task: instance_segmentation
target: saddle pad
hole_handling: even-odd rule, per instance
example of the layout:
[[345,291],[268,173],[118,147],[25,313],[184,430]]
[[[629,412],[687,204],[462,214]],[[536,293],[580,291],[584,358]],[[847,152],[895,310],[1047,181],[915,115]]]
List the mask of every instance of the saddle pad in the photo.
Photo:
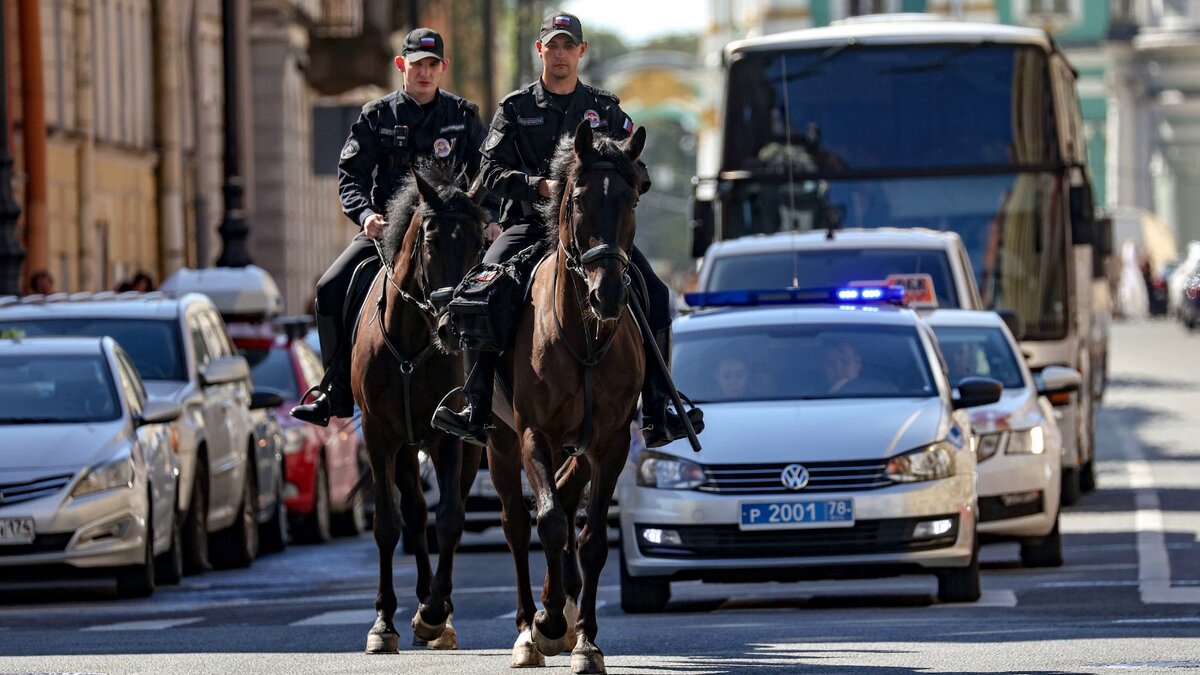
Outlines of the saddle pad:
[[383,271],[377,256],[372,256],[357,265],[352,275],[345,302],[343,318],[344,335],[349,336],[351,347],[355,343],[359,324],[362,311],[367,304],[366,300],[374,281]]

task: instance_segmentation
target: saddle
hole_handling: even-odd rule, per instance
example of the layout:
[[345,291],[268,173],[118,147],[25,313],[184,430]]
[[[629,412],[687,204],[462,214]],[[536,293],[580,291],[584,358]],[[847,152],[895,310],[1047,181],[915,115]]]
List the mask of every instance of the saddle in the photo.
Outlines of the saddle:
[[343,307],[342,323],[343,335],[348,337],[347,347],[352,347],[356,340],[360,316],[367,303],[367,297],[375,279],[381,268],[380,259],[376,256],[372,256],[358,264],[353,271]]

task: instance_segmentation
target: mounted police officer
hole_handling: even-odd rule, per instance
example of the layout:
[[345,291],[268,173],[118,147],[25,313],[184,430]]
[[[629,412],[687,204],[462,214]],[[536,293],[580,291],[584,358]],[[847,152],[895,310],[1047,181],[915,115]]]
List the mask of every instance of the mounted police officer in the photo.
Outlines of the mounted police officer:
[[[506,261],[529,246],[544,239],[547,227],[535,204],[551,195],[550,164],[561,136],[587,120],[596,131],[622,140],[633,132],[633,124],[613,94],[578,81],[578,62],[587,50],[580,21],[575,15],[559,12],[544,17],[536,47],[544,65],[540,79],[502,99],[483,146],[483,181],[489,190],[503,199],[500,221],[502,232],[486,253],[484,262],[497,263]],[[436,411],[432,425],[470,441],[484,444],[490,419],[496,352],[468,350],[467,407],[457,412],[443,406]],[[646,441],[653,448],[685,435],[683,421],[667,407],[669,392],[666,378],[649,366],[642,391]],[[649,295],[648,320],[664,357],[670,358],[670,325],[669,292],[636,246],[630,258],[646,280]],[[704,428],[699,408],[688,414],[697,432]],[[647,364],[654,363],[647,344]],[[642,188],[643,193],[649,186],[648,178]]]
[[339,159],[339,192],[343,212],[362,229],[317,283],[315,313],[323,360],[328,371],[317,399],[291,409],[295,418],[325,427],[331,416],[346,417],[352,416],[354,403],[349,385],[349,350],[345,311],[346,298],[355,271],[362,262],[378,258],[374,241],[384,233],[386,205],[409,174],[410,167],[419,160],[432,159],[465,167],[469,180],[477,174],[481,161],[479,150],[485,133],[476,105],[438,87],[448,67],[442,37],[430,28],[418,28],[407,35],[401,55],[395,58],[396,67],[403,72],[403,89],[366,104],[352,127]]

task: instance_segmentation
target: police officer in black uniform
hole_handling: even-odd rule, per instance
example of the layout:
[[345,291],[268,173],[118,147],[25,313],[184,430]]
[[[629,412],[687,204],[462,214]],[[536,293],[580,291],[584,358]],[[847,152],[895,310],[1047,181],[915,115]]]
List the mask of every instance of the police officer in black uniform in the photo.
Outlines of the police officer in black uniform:
[[485,132],[475,104],[439,88],[439,83],[448,66],[442,37],[430,28],[418,28],[407,35],[401,55],[394,59],[403,74],[403,89],[364,105],[341,152],[339,166],[339,191],[343,212],[363,229],[317,283],[315,312],[323,360],[328,371],[319,398],[292,409],[291,414],[298,419],[325,427],[330,416],[350,417],[354,403],[349,385],[350,353],[343,312],[353,272],[364,261],[378,257],[374,242],[384,231],[386,206],[418,159],[431,158],[465,167],[469,179],[477,174],[481,163],[480,148]]
[[[624,139],[633,132],[633,124],[612,93],[579,82],[578,64],[587,47],[578,17],[558,11],[544,18],[536,46],[543,63],[541,79],[503,98],[482,148],[484,185],[503,199],[500,222],[503,232],[484,256],[484,262],[502,262],[545,237],[546,225],[534,204],[550,196],[550,164],[561,135],[574,132],[578,124],[587,120],[597,132]],[[468,351],[467,407],[458,412],[442,406],[435,413],[433,426],[473,442],[484,444],[490,419],[496,353]],[[647,445],[657,447],[684,435],[683,421],[667,408],[668,394],[666,379],[649,364],[643,391],[643,407]],[[670,315],[668,289],[656,275],[641,252],[635,247],[630,258],[647,282],[649,296],[648,319],[664,357],[670,358]],[[696,408],[689,415],[697,432],[703,428],[701,412]],[[649,188],[648,178],[641,191]],[[647,364],[654,363],[648,353]]]

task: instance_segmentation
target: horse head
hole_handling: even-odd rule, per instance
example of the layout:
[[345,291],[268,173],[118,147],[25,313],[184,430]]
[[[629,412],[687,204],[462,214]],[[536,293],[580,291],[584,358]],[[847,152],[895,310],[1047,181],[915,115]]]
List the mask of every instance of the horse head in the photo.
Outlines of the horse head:
[[645,145],[646,129],[640,128],[624,143],[593,134],[590,124],[584,122],[576,128],[571,151],[573,159],[560,185],[562,191],[558,205],[559,243],[567,255],[569,267],[586,282],[588,308],[602,321],[615,321],[626,308],[628,290],[625,279],[636,232],[635,210],[640,196],[648,186],[645,168],[637,161]]

